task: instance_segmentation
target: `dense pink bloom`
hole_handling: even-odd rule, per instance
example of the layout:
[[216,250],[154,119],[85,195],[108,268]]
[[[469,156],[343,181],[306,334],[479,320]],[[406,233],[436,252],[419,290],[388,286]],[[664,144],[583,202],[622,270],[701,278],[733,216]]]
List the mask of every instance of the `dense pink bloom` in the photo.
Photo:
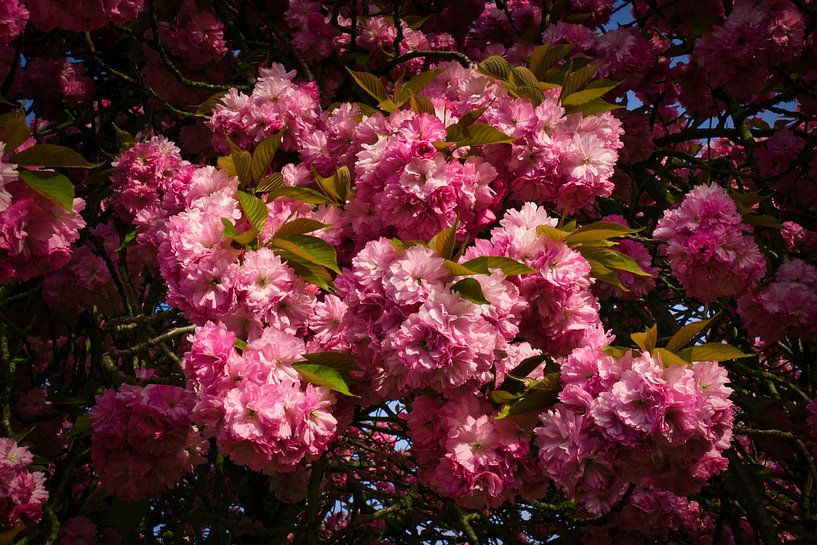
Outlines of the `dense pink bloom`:
[[696,186],[678,207],[665,211],[653,234],[654,238],[668,243],[663,250],[668,257],[673,274],[678,278],[688,294],[704,302],[711,302],[720,297],[733,297],[744,293],[752,288],[764,275],[766,267],[764,259],[751,235],[752,228],[743,222],[734,202],[721,187],[713,184]]
[[85,74],[84,66],[80,63],[73,62],[63,58],[53,58],[35,57],[28,60],[25,68],[20,71],[19,77],[15,79],[14,88],[16,92],[25,97],[33,100],[36,104],[35,109],[39,115],[51,120],[58,121],[65,115],[64,110],[87,106],[93,94],[94,86],[92,78]]
[[817,338],[817,322],[814,311],[817,304],[817,268],[799,259],[793,259],[780,266],[773,281],[766,286],[743,296],[739,301],[738,310],[744,324],[752,335],[761,337],[765,342],[772,342],[788,335],[805,339]]
[[220,152],[229,150],[226,138],[230,137],[240,148],[249,149],[274,133],[286,129],[282,146],[284,150],[296,150],[299,142],[306,139],[314,129],[319,115],[318,93],[316,83],[300,84],[294,82],[295,71],[288,72],[281,64],[274,63],[268,68],[260,70],[258,81],[250,96],[231,89],[214,109],[208,124],[213,132],[213,144]]
[[525,339],[546,352],[562,355],[586,342],[600,329],[597,301],[591,292],[590,264],[576,251],[571,249],[562,241],[556,241],[537,233],[537,226],[542,225],[555,226],[556,219],[549,218],[545,209],[532,203],[526,203],[518,210],[509,210],[500,222],[500,226],[492,230],[490,241],[477,240],[476,245],[468,250],[465,257],[470,258],[486,255],[504,256],[524,263],[539,271],[535,274],[523,275],[514,279],[514,283],[518,286],[520,297],[528,303],[528,308],[521,314],[520,331]]
[[[716,26],[695,42],[694,58],[704,70],[714,86],[722,86],[731,94],[743,97],[759,90],[769,73],[769,68],[795,56],[802,47],[806,24],[805,16],[793,3],[786,0],[778,0],[770,2],[759,2],[755,0],[741,0],[736,2],[722,26]],[[740,77],[748,72],[755,76],[751,78]]]
[[0,531],[9,530],[21,523],[32,522],[38,522],[42,518],[44,505],[49,496],[45,488],[45,475],[41,472],[30,472],[27,467],[33,462],[33,456],[27,447],[19,446],[17,442],[10,438],[0,438]]
[[77,516],[69,519],[62,524],[61,523],[58,545],[96,545],[98,542],[96,525],[89,519],[82,516]]
[[591,514],[599,515],[609,509],[624,492],[628,482],[638,482],[643,476],[651,476],[662,489],[685,495],[697,489],[714,473],[723,470],[726,462],[721,453],[731,442],[732,410],[725,370],[713,362],[699,362],[692,366],[662,365],[661,361],[646,353],[636,356],[630,351],[618,360],[589,347],[573,350],[561,367],[563,389],[556,407],[539,415],[542,425],[536,429],[539,458],[547,474],[566,490],[569,495],[578,499]]
[[118,24],[122,24],[136,17],[144,8],[144,0],[107,0],[103,2],[99,0],[80,0],[70,3],[66,3],[61,0],[27,0],[32,22],[38,30],[47,31],[57,28],[80,32],[97,29],[107,25],[109,21]]
[[159,29],[159,36],[172,54],[181,58],[186,66],[193,69],[203,69],[214,63],[222,61],[228,50],[225,42],[223,30],[224,25],[222,21],[211,12],[199,9],[194,0],[185,0],[182,5],[173,23],[161,23]]
[[72,211],[67,210],[59,204],[35,192],[21,182],[16,181],[6,184],[5,190],[11,195],[11,204],[0,216],[0,284],[14,280],[24,281],[36,276],[43,275],[68,263],[72,250],[71,246],[79,237],[79,230],[85,226],[85,221],[79,214],[84,208],[84,201],[79,198],[74,198]]
[[494,507],[519,493],[526,485],[526,459],[530,450],[530,437],[521,431],[512,419],[498,420],[494,418],[492,406],[476,394],[469,392],[446,401],[424,395],[415,399],[408,417],[409,432],[420,464],[419,478],[421,482],[442,494],[456,499],[461,505],[472,508]]
[[194,466],[203,462],[208,446],[190,422],[194,399],[190,392],[178,387],[155,384],[141,387],[124,384],[116,391],[109,389],[96,397],[96,404],[89,412],[92,430],[92,461],[102,484],[107,490],[126,500],[149,499],[175,487],[184,474],[193,470]]
[[17,36],[22,32],[29,18],[29,12],[23,4],[18,0],[2,0],[0,3],[0,46],[6,46]]
[[304,458],[311,459],[323,453],[334,435],[337,422],[331,411],[336,398],[328,389],[302,382],[292,364],[303,359],[305,348],[303,340],[273,328],[268,328],[240,352],[235,347],[236,337],[222,325],[210,322],[199,328],[193,337],[191,350],[184,356],[185,370],[189,383],[198,394],[194,419],[206,428],[207,434],[216,436],[219,447],[235,462],[269,474],[293,472]]

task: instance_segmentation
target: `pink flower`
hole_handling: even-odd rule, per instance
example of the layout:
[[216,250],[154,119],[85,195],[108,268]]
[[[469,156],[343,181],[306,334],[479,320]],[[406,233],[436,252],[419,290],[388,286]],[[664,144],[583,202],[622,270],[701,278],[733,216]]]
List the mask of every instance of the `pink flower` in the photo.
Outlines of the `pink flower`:
[[793,259],[780,266],[773,281],[765,287],[754,291],[740,298],[738,302],[738,311],[745,326],[753,336],[759,336],[766,342],[773,342],[787,335],[804,339],[811,339],[817,337],[817,322],[814,317],[814,309],[817,304],[817,269],[799,259]]
[[679,279],[689,295],[705,302],[711,302],[720,297],[733,297],[749,290],[758,282],[765,272],[766,265],[757,245],[749,234],[753,230],[742,221],[735,204],[722,188],[715,185],[700,185],[693,189],[678,207],[665,211],[653,234],[655,239],[667,242],[667,246],[662,250],[667,256],[674,275]]
[[174,487],[182,476],[204,461],[203,455],[207,450],[207,444],[192,426],[190,418],[194,400],[189,391],[173,386],[151,384],[143,388],[124,384],[116,391],[109,389],[96,397],[97,404],[89,411],[92,433],[92,461],[102,484],[106,489],[126,500],[148,499]]

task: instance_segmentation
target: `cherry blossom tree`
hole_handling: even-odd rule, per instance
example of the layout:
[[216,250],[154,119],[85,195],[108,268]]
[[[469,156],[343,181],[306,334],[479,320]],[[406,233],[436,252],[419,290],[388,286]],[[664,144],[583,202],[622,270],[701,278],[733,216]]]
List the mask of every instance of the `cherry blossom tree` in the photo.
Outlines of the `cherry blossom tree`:
[[817,5],[811,0],[495,0],[76,0],[0,0],[0,545],[423,543],[814,544],[817,491],[817,154]]

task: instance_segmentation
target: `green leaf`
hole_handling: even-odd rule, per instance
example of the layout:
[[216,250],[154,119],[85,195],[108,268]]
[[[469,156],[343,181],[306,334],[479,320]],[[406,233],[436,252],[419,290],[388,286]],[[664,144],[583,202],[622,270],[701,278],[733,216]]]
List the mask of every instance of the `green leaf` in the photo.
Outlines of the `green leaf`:
[[568,231],[567,231],[553,227],[544,223],[543,225],[539,225],[536,229],[537,235],[544,235],[553,240],[560,241],[564,241],[572,234]]
[[409,91],[416,96],[437,78],[442,73],[446,71],[445,67],[421,72],[413,77],[407,82],[403,86],[401,90],[401,97],[398,97],[398,100],[405,100],[409,98]]
[[417,113],[425,113],[429,114],[434,115],[436,111],[432,102],[428,98],[424,97],[417,97],[413,96],[410,98],[410,102],[412,110]]
[[529,61],[529,67],[539,80],[543,80],[546,72],[556,64],[560,60],[568,55],[574,46],[570,44],[566,44],[550,47],[547,45],[540,46],[535,49]]
[[313,169],[313,176],[316,183],[324,194],[331,199],[332,203],[344,204],[351,189],[351,174],[347,166],[340,166],[332,176],[328,177],[321,176],[317,171]]
[[525,67],[514,67],[509,74],[511,81],[517,86],[529,86],[535,88],[537,88],[539,81],[532,71]]
[[503,81],[508,81],[510,72],[513,70],[513,67],[508,61],[501,57],[493,54],[478,64],[478,70],[482,73],[494,77]]
[[651,352],[655,349],[657,342],[657,326],[654,325],[642,332],[632,333],[630,336],[634,343],[645,352]]
[[456,292],[463,298],[476,304],[490,304],[488,300],[485,297],[480,284],[475,278],[467,277],[457,282],[451,286],[451,290]]
[[567,236],[567,241],[571,243],[581,243],[599,240],[604,240],[638,232],[644,228],[636,228],[634,229],[614,223],[600,221],[582,227]]
[[334,292],[334,288],[332,282],[332,278],[328,270],[322,266],[301,258],[296,255],[284,250],[279,250],[278,254],[294,271],[296,275],[305,281],[313,284],[328,292]]
[[705,361],[725,361],[754,356],[751,354],[744,353],[738,348],[728,344],[714,343],[706,343],[701,345],[686,348],[677,354],[685,360],[690,362]]
[[677,352],[680,350],[691,341],[700,333],[708,327],[713,318],[705,320],[691,323],[684,326],[674,333],[666,345],[666,349],[672,352]]
[[630,349],[628,348],[617,346],[610,345],[603,348],[599,349],[600,352],[610,355],[617,359],[623,357]]
[[80,154],[68,147],[49,144],[37,144],[16,154],[11,158],[10,162],[20,165],[56,168],[56,167],[75,168],[94,168],[100,165],[90,163],[83,158]]
[[253,152],[252,155],[250,167],[252,181],[257,181],[261,179],[264,174],[269,168],[276,153],[281,143],[283,136],[283,131],[279,131],[260,142]]
[[310,218],[298,218],[282,225],[274,234],[274,238],[286,238],[292,235],[309,233],[318,230],[328,227],[327,224],[321,222]]
[[286,238],[273,238],[271,244],[274,248],[278,248],[286,251],[302,259],[315,264],[320,265],[337,273],[340,273],[337,263],[337,259],[335,249],[325,241],[319,238],[307,235],[298,234],[296,235],[291,235]]
[[496,144],[509,143],[513,142],[517,138],[507,135],[489,124],[475,123],[463,129],[464,139],[457,142],[461,146],[471,146],[491,144]]
[[393,112],[399,108],[399,105],[390,99],[386,99],[378,103],[378,107],[383,110],[389,113]]
[[114,129],[115,135],[115,141],[117,148],[119,152],[123,152],[130,148],[134,143],[134,137],[128,132],[118,127],[115,123],[111,123]]
[[685,360],[675,353],[671,351],[664,348],[659,347],[654,349],[652,353],[656,356],[660,357],[663,364],[668,365],[687,365],[690,363]]
[[584,87],[597,70],[597,65],[588,65],[569,73],[562,88],[560,95],[560,100],[564,105],[564,99]]
[[261,179],[253,190],[258,193],[270,192],[284,186],[285,182],[283,174],[279,172],[275,172]]
[[541,104],[544,99],[544,94],[540,88],[526,85],[515,87],[513,92],[516,96],[529,99],[534,106]]
[[198,106],[195,113],[197,114],[209,116],[212,112],[214,108],[228,92],[225,89],[224,91],[219,91],[215,93],[209,97]]
[[428,247],[436,252],[441,257],[444,259],[450,260],[454,252],[456,236],[456,232],[460,222],[456,219],[454,225],[439,232],[428,242]]
[[370,73],[354,71],[347,67],[347,70],[353,78],[357,84],[380,103],[389,99],[385,87],[379,78]]
[[274,189],[269,192],[270,198],[276,198],[282,196],[302,202],[314,204],[334,204],[333,200],[325,195],[317,191],[311,189],[298,186],[284,186]]
[[509,276],[525,274],[538,273],[539,271],[519,262],[509,258],[501,256],[481,256],[468,261],[462,264],[466,268],[478,273],[485,274],[490,274],[490,269],[499,269],[505,274]]
[[631,258],[617,251],[606,248],[579,246],[579,251],[586,259],[595,261],[608,269],[627,271],[640,276],[651,276],[650,274],[642,270],[638,264]]
[[18,173],[22,181],[35,191],[48,199],[57,203],[64,207],[68,211],[73,212],[74,186],[64,175],[50,172],[20,170]]
[[782,225],[779,219],[769,215],[747,214],[743,216],[743,221],[748,224],[760,227],[766,227],[776,229],[782,228]]
[[251,226],[259,233],[262,231],[268,217],[268,211],[265,203],[260,198],[242,191],[238,191],[238,197],[241,207]]
[[561,388],[559,371],[546,375],[544,379],[528,390],[520,400],[513,404],[508,412],[509,417],[534,411],[539,412],[555,404],[558,400],[558,394]]
[[423,25],[427,21],[431,18],[431,15],[426,16],[414,15],[409,15],[402,17],[402,21],[407,25],[413,30],[419,30]]
[[221,170],[225,172],[229,175],[233,177],[237,177],[238,175],[236,167],[232,157],[228,156],[222,156],[217,159],[217,167]]
[[562,102],[564,106],[580,106],[600,98],[611,90],[617,87],[618,83],[607,80],[598,80],[593,82],[584,89],[566,96]]
[[87,414],[83,414],[77,417],[69,433],[69,436],[74,437],[90,437],[91,433],[91,424],[89,416]]
[[312,363],[294,363],[293,368],[307,381],[315,385],[325,387],[351,397],[360,397],[351,393],[347,384],[340,371],[328,366]]
[[579,113],[585,116],[587,116],[606,112],[625,107],[623,105],[610,103],[600,99],[596,99],[580,105],[578,106],[566,106],[565,110],[567,114],[572,114]]
[[455,261],[449,260],[451,259],[446,259],[444,263],[445,267],[455,276],[468,276],[478,274],[474,271],[462,265]]
[[[548,359],[547,355],[542,354],[530,357],[523,360],[511,371],[506,375],[518,380],[523,379],[536,369],[541,363]],[[501,386],[505,388],[505,383]],[[508,382],[507,378],[505,382]]]
[[233,346],[238,350],[243,351],[247,346],[248,345],[247,341],[246,341],[242,339],[238,338],[234,341]]
[[224,229],[222,235],[233,240],[237,243],[242,245],[246,245],[256,239],[258,233],[255,229],[251,228],[239,234],[230,220],[226,218],[222,218],[222,222]]
[[136,240],[136,236],[137,234],[135,228],[126,233],[122,240],[122,244],[114,250],[115,253],[119,253]]
[[234,165],[237,177],[242,184],[248,184],[253,180],[252,175],[252,165],[251,167],[252,159],[250,153],[244,150],[236,149],[230,154]]
[[16,148],[22,144],[31,136],[31,132],[27,122],[25,116],[17,116],[9,119],[3,127],[2,141],[6,144],[4,150],[6,154],[13,152]]
[[496,404],[504,404],[512,402],[518,399],[523,395],[519,392],[513,393],[506,390],[500,389],[491,391],[489,395],[491,401]]
[[482,115],[488,108],[480,108],[478,109],[469,111],[464,113],[460,118],[457,124],[458,125],[463,128],[466,128],[474,124]]
[[332,368],[341,371],[360,370],[351,354],[347,352],[314,352],[316,353],[305,354],[304,357],[307,363],[317,364]]

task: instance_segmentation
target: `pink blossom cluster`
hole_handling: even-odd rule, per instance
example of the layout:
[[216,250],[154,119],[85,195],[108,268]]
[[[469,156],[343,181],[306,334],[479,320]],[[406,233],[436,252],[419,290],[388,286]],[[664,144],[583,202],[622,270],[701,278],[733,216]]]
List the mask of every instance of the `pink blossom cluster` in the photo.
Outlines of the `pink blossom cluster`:
[[562,388],[558,404],[540,415],[541,425],[535,429],[540,461],[545,471],[569,496],[577,499],[589,513],[597,516],[607,511],[625,492],[630,483],[637,483],[644,477],[652,478],[656,487],[680,495],[687,495],[700,489],[712,475],[726,468],[728,462],[722,454],[732,440],[733,409],[726,370],[714,362],[699,362],[693,365],[662,364],[661,359],[646,353],[636,355],[631,350],[619,359],[603,353],[593,346],[584,346],[573,351],[561,365]]
[[656,487],[648,476],[640,481],[619,513],[614,516],[612,520],[603,526],[590,526],[583,533],[583,539],[602,545],[611,545],[627,543],[648,543],[654,540],[665,540],[671,532],[680,529],[693,537],[697,543],[705,543],[714,532],[715,521],[710,518],[698,502]]
[[223,60],[228,51],[224,36],[224,23],[210,11],[199,9],[195,0],[184,0],[172,24],[164,22],[160,23],[159,30],[159,35],[169,52],[181,59],[186,67],[197,70],[206,68]]
[[289,0],[289,8],[284,15],[286,21],[292,33],[292,43],[306,61],[315,62],[328,58],[335,52],[334,40],[339,31],[330,24],[330,16],[321,13],[322,2],[315,0]]
[[6,162],[4,145],[0,142],[0,283],[15,281],[24,281],[36,276],[40,276],[65,265],[70,260],[73,244],[79,237],[79,232],[85,225],[85,220],[78,214],[84,209],[85,201],[79,198],[74,198],[71,212],[54,201],[39,194],[20,181],[15,165]]
[[805,161],[800,158],[806,155],[807,144],[805,139],[790,129],[783,129],[776,132],[757,147],[756,154],[760,174],[768,179],[768,183],[779,193],[789,196],[809,206],[814,206],[817,201],[817,193],[813,181],[817,175],[817,159],[813,158],[809,161]]
[[66,2],[62,0],[25,0],[31,14],[31,21],[38,30],[49,31],[58,28],[79,32],[99,29],[110,23],[123,24],[137,17],[144,8],[144,0],[107,0],[103,2],[98,0],[78,0],[71,2]]
[[48,498],[48,493],[44,485],[46,476],[41,472],[28,470],[33,460],[33,456],[27,447],[21,446],[12,438],[2,437],[0,441],[0,531],[11,530],[22,524],[39,522],[42,517],[44,505]]
[[91,460],[104,488],[124,499],[132,501],[151,498],[175,487],[184,474],[205,461],[208,445],[191,423],[191,414],[196,400],[189,390],[173,386],[152,384],[142,387],[124,384],[117,390],[107,389],[96,397],[96,403],[89,412],[92,432]]
[[302,381],[299,374],[292,364],[303,360],[306,349],[303,339],[274,328],[266,328],[260,336],[238,351],[235,346],[237,336],[221,324],[209,322],[199,328],[191,338],[192,348],[184,357],[185,372],[189,382],[196,392],[195,420],[204,427],[207,436],[215,436],[219,449],[235,462],[268,474],[292,473],[302,460],[315,458],[324,452],[335,433],[337,422],[331,411],[335,401],[334,395],[326,388]]
[[258,234],[259,246],[257,250],[237,248],[225,233],[225,221],[235,225],[237,231],[242,232],[251,228],[237,201],[238,180],[212,167],[194,168],[184,195],[185,206],[182,211],[169,217],[157,235],[159,242],[158,254],[160,271],[168,287],[167,302],[182,309],[191,321],[202,324],[208,320],[221,320],[244,337],[254,338],[268,325],[295,335],[305,335],[317,300],[317,287],[307,284],[271,249],[266,247],[279,227],[289,220],[301,218],[321,219],[306,204],[283,198],[270,201],[267,206],[269,216],[262,231]]
[[26,67],[20,70],[20,74],[14,83],[14,90],[21,95],[33,100],[36,105],[35,109],[40,116],[52,120],[58,121],[64,117],[66,108],[71,109],[88,105],[94,92],[93,80],[86,74],[82,64],[70,61],[64,58],[53,58],[36,57],[27,59]]
[[[400,110],[385,118],[378,114],[365,119],[354,132],[356,138],[351,144],[361,142],[354,165],[356,197],[349,210],[352,229],[364,238],[375,238],[381,234],[393,233],[404,240],[427,240],[441,230],[450,227],[456,218],[460,218],[464,231],[474,233],[496,219],[491,209],[497,193],[491,186],[497,175],[496,169],[479,156],[448,159],[433,143],[446,141],[446,126],[436,115]],[[313,142],[307,142],[303,155],[311,154]],[[336,139],[349,131],[335,130],[332,136]],[[354,118],[348,117],[341,122],[352,123]]]
[[743,222],[735,203],[722,188],[714,184],[697,186],[689,192],[679,206],[666,210],[654,230],[653,237],[668,244],[661,250],[667,255],[672,272],[689,295],[705,303],[713,302],[720,297],[733,297],[744,293],[753,288],[765,273],[766,267],[764,257],[751,235],[753,228]]
[[70,518],[60,525],[60,529],[58,545],[97,545],[98,541],[97,532],[97,526],[89,518],[82,516]]
[[[725,88],[727,92],[737,97],[746,97],[752,93],[758,92],[761,82],[765,81],[772,67],[782,64],[795,57],[803,46],[807,21],[802,11],[790,0],[761,1],[757,0],[737,0],[722,25],[717,25],[695,42],[694,59],[703,70],[713,86]],[[746,74],[753,74],[752,78],[742,77]]]
[[[299,143],[302,162],[326,176],[342,165],[351,168],[356,195],[348,207],[345,222],[358,240],[372,240],[382,235],[395,235],[404,240],[427,240],[460,218],[460,236],[476,234],[495,221],[497,209],[508,191],[513,199],[555,202],[559,207],[572,211],[592,203],[595,198],[609,196],[614,186],[610,180],[621,143],[621,123],[609,114],[583,117],[579,114],[567,116],[552,93],[536,108],[528,100],[513,98],[493,79],[454,63],[439,66],[443,71],[420,94],[434,105],[434,113],[418,113],[408,109],[396,110],[387,117],[379,113],[362,116],[356,106],[344,105],[322,116],[321,123]],[[434,144],[447,141],[446,129],[470,111],[486,109],[479,120],[515,139],[511,145],[491,145],[438,149]]]
[[[111,316],[119,315],[125,310],[113,278],[122,281],[125,271],[119,268],[120,254],[117,250],[122,244],[122,239],[112,224],[98,224],[85,232],[90,239],[74,245],[70,261],[65,265],[48,274],[43,280],[43,299],[52,310],[63,313],[66,317],[70,317],[84,309],[89,310],[95,307],[106,315]],[[145,246],[128,247],[124,261],[129,276],[128,281],[137,289],[145,282],[142,273],[145,266],[155,261],[152,248]]]
[[538,472],[535,459],[531,454],[531,434],[511,418],[497,419],[494,407],[476,392],[465,391],[445,401],[430,395],[415,397],[407,419],[413,450],[419,465],[418,475],[420,482],[441,494],[453,498],[464,507],[479,509],[494,507],[520,494],[535,495],[536,488],[542,486],[544,480]]
[[582,255],[564,242],[551,239],[544,233],[539,233],[537,227],[542,225],[556,227],[556,219],[549,217],[545,208],[526,202],[519,210],[509,210],[490,234],[490,239],[477,239],[464,255],[466,259],[482,256],[497,256],[506,257],[525,264],[540,272],[512,278],[512,282],[519,291],[519,296],[526,304],[520,315],[519,331],[524,339],[549,354],[565,355],[575,348],[589,343],[603,334],[598,302],[591,291],[590,265]]
[[501,101],[496,113],[486,111],[486,116],[501,130],[517,138],[510,147],[497,150],[497,156],[491,157],[493,163],[506,167],[499,172],[510,181],[511,196],[519,200],[555,202],[558,208],[571,213],[592,203],[596,197],[607,197],[612,193],[613,184],[610,180],[622,144],[620,138],[622,131],[620,121],[608,113],[586,117],[579,114],[567,115],[554,99],[556,93],[550,92],[547,99],[536,107],[524,99]]
[[738,302],[738,312],[744,324],[751,335],[760,337],[767,342],[773,342],[787,336],[797,337],[805,340],[817,338],[817,321],[814,310],[817,306],[817,268],[799,259],[792,259],[779,267],[773,280],[767,285],[744,295]]
[[136,143],[117,157],[112,163],[114,169],[112,177],[113,201],[114,211],[122,220],[134,225],[137,231],[137,241],[146,247],[151,248],[158,246],[158,234],[169,216],[181,212],[184,208],[183,196],[192,174],[193,168],[181,158],[179,148],[163,136],[156,136],[147,140]]
[[242,149],[250,149],[267,137],[279,131],[285,131],[282,146],[283,150],[296,150],[300,142],[308,138],[319,118],[319,92],[316,82],[301,85],[294,82],[296,71],[286,71],[282,64],[274,63],[269,68],[260,70],[258,81],[249,96],[232,88],[214,109],[207,125],[213,130],[213,144],[218,151],[229,152],[228,138]]
[[22,33],[29,18],[29,13],[24,4],[17,0],[2,0],[0,3],[0,47],[8,46],[12,40]]
[[[436,33],[428,35],[421,30],[416,30],[401,21],[402,38],[398,51],[394,51],[394,41],[397,36],[398,30],[391,19],[384,16],[369,16],[363,21],[356,38],[356,45],[366,51],[371,52],[369,62],[374,65],[378,61],[383,61],[393,54],[400,55],[415,51],[442,50],[450,50],[456,47],[454,40],[448,33]],[[398,76],[400,71],[405,70],[408,75],[415,74],[421,71],[425,62],[422,58],[414,58],[402,63],[392,71]],[[342,33],[334,37],[334,45],[339,55],[346,53],[349,49],[350,38],[348,34]],[[338,22],[346,26],[351,26],[351,18],[339,17]]]
[[416,389],[429,388],[441,393],[469,385],[473,387],[487,382],[498,350],[504,349],[517,334],[521,313],[527,306],[516,287],[497,269],[490,275],[475,275],[489,304],[479,305],[464,298],[451,288],[456,280],[445,266],[444,260],[424,246],[395,247],[389,239],[383,238],[370,242],[353,258],[351,267],[335,280],[347,309],[343,325],[361,366],[371,377],[374,391],[383,399],[402,395]]

